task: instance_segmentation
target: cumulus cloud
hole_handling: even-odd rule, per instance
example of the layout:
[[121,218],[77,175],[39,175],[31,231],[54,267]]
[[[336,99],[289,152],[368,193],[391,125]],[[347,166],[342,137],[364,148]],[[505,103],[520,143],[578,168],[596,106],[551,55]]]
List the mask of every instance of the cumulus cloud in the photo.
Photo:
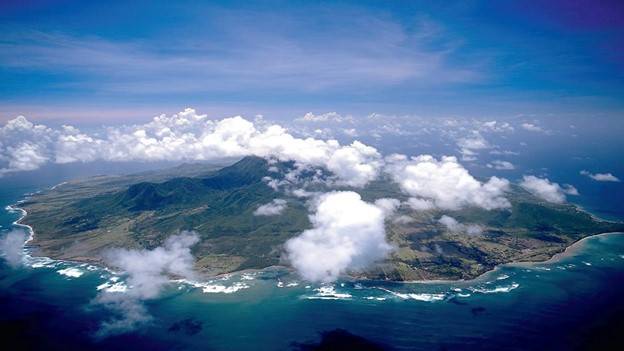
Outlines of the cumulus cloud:
[[513,170],[516,168],[515,167],[511,162],[499,160],[495,160],[487,164],[488,169],[489,168],[493,168],[497,170]]
[[444,225],[449,232],[454,233],[463,233],[471,235],[477,235],[482,234],[483,230],[480,225],[474,224],[463,224],[458,222],[455,218],[445,215],[444,215],[437,221],[441,224]]
[[579,174],[584,175],[596,181],[605,182],[620,182],[620,179],[611,173],[592,173],[586,170],[582,170]]
[[345,146],[338,149],[333,153],[326,163],[327,169],[339,177],[339,184],[358,187],[362,186],[373,180],[377,177],[382,165],[381,156],[375,148],[366,145],[355,140],[351,145]]
[[386,240],[384,221],[390,210],[396,207],[396,202],[389,200],[379,201],[379,205],[368,203],[362,200],[359,194],[349,191],[325,193],[319,197],[316,204],[315,213],[309,217],[314,228],[304,231],[298,236],[287,241],[285,245],[287,259],[305,280],[323,282],[334,281],[342,274],[348,271],[360,271],[365,269],[375,262],[384,258],[393,249]]
[[509,181],[492,176],[487,182],[481,182],[476,179],[459,163],[455,157],[445,156],[439,160],[429,155],[423,155],[416,157],[408,158],[404,155],[390,155],[386,160],[387,164],[386,170],[396,182],[400,185],[401,189],[413,197],[408,201],[409,205],[418,210],[437,208],[453,210],[468,206],[475,206],[489,210],[509,207],[510,203],[504,196],[509,187]]
[[285,210],[287,206],[287,201],[283,199],[275,199],[270,202],[266,204],[260,206],[255,210],[253,214],[257,216],[273,216],[281,214]]
[[323,140],[312,138],[297,138],[279,125],[266,123],[261,118],[253,122],[239,116],[214,121],[190,108],[171,116],[162,115],[154,118],[147,124],[107,128],[99,133],[87,134],[74,127],[66,126],[56,129],[34,124],[21,117],[12,120],[0,129],[0,173],[35,169],[48,162],[64,163],[75,162],[88,162],[97,160],[114,161],[151,161],[214,160],[252,155],[289,161],[316,167],[324,167],[334,173],[339,183],[346,185],[360,187],[376,177],[382,165],[380,155],[376,149],[357,141],[344,146],[335,140]]
[[6,125],[0,128],[0,175],[13,171],[32,170],[36,169],[50,160],[48,155],[46,155],[49,146],[57,136],[57,132],[51,129],[41,125],[35,125],[22,116],[19,116],[7,122]]
[[27,234],[25,231],[18,229],[14,229],[3,235],[0,239],[0,253],[6,262],[12,267],[19,267],[22,263],[23,254],[23,250],[24,244],[27,238]]
[[125,332],[135,328],[151,319],[142,302],[143,300],[156,298],[168,283],[170,276],[182,277],[190,279],[194,277],[193,267],[194,261],[190,248],[200,240],[195,232],[184,231],[179,234],[168,237],[163,246],[150,250],[115,249],[108,252],[105,256],[105,260],[109,265],[119,268],[126,276],[127,291],[103,291],[97,297],[95,302],[108,308],[117,316],[103,323],[99,335],[106,335]]
[[520,182],[520,186],[534,195],[549,202],[556,203],[564,203],[566,200],[566,195],[579,195],[578,190],[571,185],[567,184],[562,186],[555,182],[552,182],[546,178],[540,178],[533,176],[524,176],[522,181]]

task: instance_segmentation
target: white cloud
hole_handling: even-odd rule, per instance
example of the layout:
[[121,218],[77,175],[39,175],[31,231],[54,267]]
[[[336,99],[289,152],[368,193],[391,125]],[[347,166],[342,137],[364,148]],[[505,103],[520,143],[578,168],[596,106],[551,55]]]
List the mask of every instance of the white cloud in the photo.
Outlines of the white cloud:
[[566,194],[571,195],[578,195],[577,189],[570,185],[561,186],[557,183],[544,178],[540,178],[533,176],[524,176],[522,181],[520,182],[520,186],[534,195],[549,202],[556,203],[564,203],[566,200]]
[[238,116],[214,121],[190,108],[171,116],[162,115],[154,118],[147,124],[107,128],[101,132],[88,134],[70,126],[54,129],[32,124],[21,116],[8,122],[0,131],[0,173],[35,169],[47,162],[65,163],[101,160],[110,161],[151,161],[214,160],[252,155],[275,158],[283,161],[290,160],[309,166],[327,168],[335,174],[340,184],[360,187],[376,177],[382,165],[381,157],[376,149],[356,141],[343,147],[338,141],[295,137],[278,125],[265,123],[261,120],[253,122]]
[[350,116],[343,116],[335,112],[330,112],[316,115],[311,112],[308,112],[302,117],[295,119],[296,122],[311,123],[325,122],[342,123],[353,123],[354,119]]
[[531,123],[522,123],[521,126],[524,129],[528,131],[535,132],[546,132],[543,128],[535,124]]
[[0,240],[0,253],[6,262],[12,267],[17,267],[21,265],[23,256],[23,248],[27,237],[27,233],[23,230],[15,229],[5,234]]
[[337,175],[341,184],[358,187],[364,185],[373,180],[377,177],[382,165],[381,156],[375,148],[363,144],[355,140],[351,145],[340,148],[334,152],[326,163],[327,169]]
[[5,126],[0,128],[0,176],[4,173],[27,170],[34,170],[49,161],[49,157],[44,153],[48,150],[48,145],[55,139],[58,133],[51,129],[41,125],[35,125],[30,122],[23,116],[20,116],[8,121]]
[[484,131],[495,132],[501,133],[504,132],[510,132],[514,131],[514,128],[509,123],[505,122],[499,122],[494,120],[492,121],[483,122],[480,129]]
[[[239,116],[221,119],[212,119],[189,108],[172,116],[161,115],[144,124],[106,128],[88,133],[71,126],[54,129],[30,123],[23,116],[10,121],[0,129],[0,165],[5,172],[37,168],[44,162],[66,163],[71,162],[88,162],[97,160],[114,161],[161,161],[216,160],[253,155],[279,161],[294,161],[295,167],[281,180],[266,179],[269,185],[277,187],[284,181],[302,189],[300,176],[304,170],[316,172],[312,182],[325,182],[335,185],[361,187],[376,179],[382,171],[395,175],[393,177],[412,198],[408,202],[412,207],[422,209],[436,207],[446,208],[473,205],[485,208],[500,208],[509,205],[502,195],[508,181],[495,177],[482,184],[475,179],[453,158],[443,158],[440,162],[425,155],[397,163],[393,161],[387,164],[377,149],[357,141],[344,145],[333,139],[300,138],[295,136],[279,125],[269,123],[260,118],[251,121]],[[488,147],[489,143],[476,131],[458,142],[467,154]],[[33,144],[22,153],[14,150],[24,143]],[[428,175],[417,172],[432,166],[434,173]],[[415,181],[412,176],[421,177]],[[331,174],[321,170],[327,169]]]
[[460,149],[460,152],[464,161],[472,161],[476,160],[476,156],[477,152],[481,150],[490,148],[491,147],[488,141],[478,132],[474,131],[470,136],[458,139],[457,144]]
[[620,182],[620,179],[611,173],[592,173],[586,170],[582,170],[579,174],[584,175],[596,181],[605,182]]
[[429,155],[423,155],[409,159],[403,155],[392,155],[386,159],[387,165],[386,170],[407,194],[413,197],[408,203],[416,209],[427,209],[435,207],[446,209],[457,209],[468,206],[480,207],[488,210],[509,207],[510,203],[504,196],[510,184],[507,180],[495,177],[491,177],[488,181],[483,183],[474,178],[454,157],[445,156],[439,160]]
[[392,215],[400,206],[400,202],[398,199],[388,198],[381,198],[376,200],[375,200],[374,204],[383,211],[385,216],[387,217]]
[[563,184],[562,188],[564,193],[568,195],[572,195],[576,196],[580,195],[580,194],[577,189],[573,186],[569,184]]
[[281,214],[285,210],[287,206],[287,201],[283,199],[275,199],[270,202],[266,204],[260,206],[255,210],[253,214],[257,216],[273,216]]
[[516,168],[515,167],[511,162],[499,160],[495,160],[487,164],[488,169],[489,168],[493,168],[497,170],[513,170]]
[[434,209],[436,206],[433,201],[425,199],[412,197],[407,200],[407,204],[413,209],[419,211],[424,211]]
[[336,280],[340,275],[348,271],[360,271],[365,269],[375,262],[384,258],[393,249],[386,241],[384,222],[388,210],[387,205],[391,202],[383,201],[383,208],[363,201],[358,193],[347,191],[328,193],[320,196],[316,205],[316,212],[309,217],[314,228],[306,230],[298,236],[287,241],[285,245],[287,259],[304,279],[311,281],[328,282]]
[[103,305],[115,313],[117,317],[103,323],[100,334],[105,335],[125,332],[133,329],[151,319],[142,303],[143,300],[156,298],[168,282],[171,275],[190,279],[194,278],[193,265],[195,260],[189,249],[200,240],[195,232],[184,231],[177,235],[173,235],[166,240],[163,246],[150,250],[140,250],[116,249],[112,250],[105,255],[105,260],[109,265],[119,268],[127,275],[126,282],[128,288],[125,292],[111,291],[103,291],[96,298],[95,302]]
[[482,233],[483,229],[478,225],[474,224],[470,224],[466,225],[458,222],[455,218],[446,215],[442,215],[438,222],[446,227],[449,232],[454,233],[462,233],[472,235],[478,235]]

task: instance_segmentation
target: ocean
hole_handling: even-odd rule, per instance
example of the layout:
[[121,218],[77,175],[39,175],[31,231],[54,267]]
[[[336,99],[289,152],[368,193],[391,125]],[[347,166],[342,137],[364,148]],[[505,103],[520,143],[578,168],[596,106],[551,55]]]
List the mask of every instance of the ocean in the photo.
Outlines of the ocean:
[[[273,270],[235,274],[199,284],[180,282],[170,284],[161,296],[143,303],[152,321],[132,332],[104,337],[97,333],[114,312],[93,302],[103,289],[124,290],[123,277],[100,267],[32,258],[25,258],[26,267],[15,269],[0,262],[0,332],[3,342],[14,350],[83,350],[87,349],[142,350],[312,350],[320,349],[395,350],[558,350],[621,349],[624,345],[624,302],[624,234],[610,234],[589,238],[578,243],[559,258],[545,263],[505,265],[472,281],[458,282],[398,283],[363,281],[341,281],[331,284],[308,284],[287,271]],[[63,177],[45,179],[37,178],[0,183],[0,235],[5,235],[22,213],[8,209],[28,193],[53,185]],[[612,213],[613,203],[604,204],[605,212]]]

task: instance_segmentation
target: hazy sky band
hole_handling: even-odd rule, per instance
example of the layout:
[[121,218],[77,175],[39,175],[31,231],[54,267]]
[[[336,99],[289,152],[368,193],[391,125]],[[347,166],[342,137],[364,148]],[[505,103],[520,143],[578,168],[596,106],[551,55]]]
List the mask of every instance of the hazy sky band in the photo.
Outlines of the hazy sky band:
[[624,32],[623,7],[616,1],[534,2],[530,5],[510,1],[431,4],[356,2],[336,2],[311,5],[305,2],[223,2],[207,6],[188,2],[109,2],[98,4],[73,1],[3,2],[0,13],[0,120],[5,121],[22,113],[36,119],[72,120],[77,123],[94,124],[99,117],[111,120],[139,119],[192,106],[218,114],[264,114],[277,119],[298,116],[308,111],[338,111],[357,115],[375,112],[430,115],[507,116],[524,113],[551,114],[575,113],[612,117],[622,111],[623,68],[621,64]]

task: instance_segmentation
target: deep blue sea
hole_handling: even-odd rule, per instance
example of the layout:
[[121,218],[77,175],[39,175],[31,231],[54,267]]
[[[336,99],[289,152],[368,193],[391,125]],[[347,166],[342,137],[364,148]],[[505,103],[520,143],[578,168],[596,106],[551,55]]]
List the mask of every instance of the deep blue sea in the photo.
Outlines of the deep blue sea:
[[[10,349],[80,350],[91,349],[124,350],[325,350],[338,349],[377,350],[579,350],[624,349],[624,302],[624,233],[592,237],[579,243],[563,258],[545,263],[503,266],[473,281],[429,283],[338,282],[330,285],[309,285],[286,272],[272,271],[232,275],[197,286],[181,283],[171,284],[162,296],[145,303],[153,322],[133,332],[102,338],[96,336],[102,322],[110,317],[110,311],[92,302],[100,289],[123,286],[123,279],[99,267],[29,258],[25,268],[13,269],[0,262],[0,334],[5,345],[14,345]],[[58,174],[47,178],[36,177],[0,182],[0,235],[4,235],[21,213],[5,209],[31,192],[48,187],[64,179],[66,175]],[[621,213],[622,205],[614,200],[601,205],[590,196],[592,213]],[[596,190],[606,185],[595,183]]]

